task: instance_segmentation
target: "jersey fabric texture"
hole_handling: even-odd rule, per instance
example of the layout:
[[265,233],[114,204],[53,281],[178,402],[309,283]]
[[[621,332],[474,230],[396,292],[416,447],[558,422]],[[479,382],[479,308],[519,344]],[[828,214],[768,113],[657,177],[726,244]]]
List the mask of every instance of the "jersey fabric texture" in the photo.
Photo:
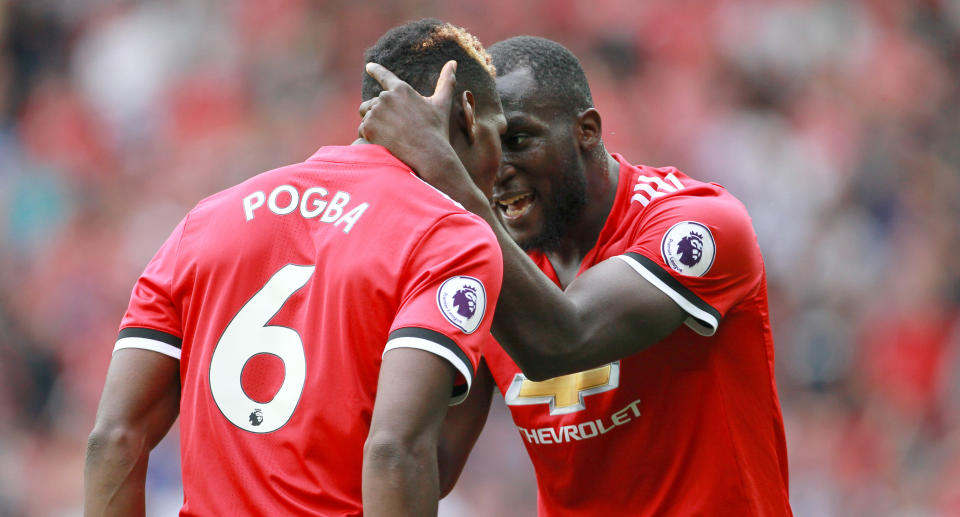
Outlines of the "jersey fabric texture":
[[[784,430],[774,379],[774,360],[763,263],[750,218],[742,204],[718,185],[695,181],[676,169],[633,166],[616,154],[620,167],[616,199],[595,247],[585,256],[578,274],[606,259],[621,261],[673,299],[688,314],[684,325],[656,345],[604,367],[539,382],[529,381],[499,346],[485,347],[484,354],[534,464],[539,488],[538,503],[540,516],[689,516],[693,515],[768,516],[790,515]],[[530,257],[559,285],[551,264],[543,254],[534,251]]]
[[137,281],[114,348],[145,348],[179,358],[182,389],[180,422],[184,498],[181,515],[361,515],[362,448],[369,430],[381,361],[385,351],[398,347],[417,348],[443,357],[459,372],[451,403],[464,399],[477,366],[482,340],[487,340],[502,277],[502,257],[492,230],[481,220],[415,176],[410,169],[378,145],[323,147],[306,162],[268,171],[200,202],[180,223]]

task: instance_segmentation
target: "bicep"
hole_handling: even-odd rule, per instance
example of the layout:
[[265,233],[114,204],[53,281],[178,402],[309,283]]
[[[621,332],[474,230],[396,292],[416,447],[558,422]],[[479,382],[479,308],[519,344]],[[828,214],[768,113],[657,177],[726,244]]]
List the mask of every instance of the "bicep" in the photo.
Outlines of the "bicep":
[[663,339],[679,327],[685,319],[685,313],[677,303],[624,262],[614,257],[592,267],[576,278],[567,288],[565,293],[576,306],[584,334],[584,342],[590,343],[590,347],[583,347],[584,356],[577,361],[584,369],[599,366],[630,355]]
[[379,432],[387,432],[406,443],[432,436],[435,440],[444,417],[453,387],[455,368],[450,362],[438,355],[420,349],[399,347],[388,350],[382,360],[370,432],[372,437]]
[[114,352],[109,368],[96,419],[96,427],[106,429],[121,427],[135,429],[144,435],[152,448],[167,432],[179,413],[180,394],[179,361],[172,357],[149,350],[126,348]]

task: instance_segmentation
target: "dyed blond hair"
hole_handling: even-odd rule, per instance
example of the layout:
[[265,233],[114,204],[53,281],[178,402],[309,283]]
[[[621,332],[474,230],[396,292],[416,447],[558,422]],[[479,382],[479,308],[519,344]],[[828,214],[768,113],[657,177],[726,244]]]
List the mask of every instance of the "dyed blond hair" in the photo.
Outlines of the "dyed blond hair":
[[[456,75],[457,81],[455,94],[470,89],[478,99],[478,110],[488,105],[499,104],[495,83],[496,71],[491,56],[476,37],[463,28],[435,19],[423,19],[392,28],[365,52],[365,62],[375,62],[384,66],[423,95],[431,95],[442,67],[448,60],[455,60],[458,64]],[[364,71],[361,96],[366,100],[378,95],[383,88]]]

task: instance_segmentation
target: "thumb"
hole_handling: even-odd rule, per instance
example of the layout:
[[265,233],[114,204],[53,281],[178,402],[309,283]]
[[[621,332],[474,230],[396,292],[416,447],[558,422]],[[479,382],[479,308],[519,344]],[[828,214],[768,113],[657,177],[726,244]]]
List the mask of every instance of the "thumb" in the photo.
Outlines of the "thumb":
[[456,84],[456,74],[457,62],[453,60],[446,62],[442,69],[436,85],[435,90],[431,98],[434,103],[448,106],[452,100]]

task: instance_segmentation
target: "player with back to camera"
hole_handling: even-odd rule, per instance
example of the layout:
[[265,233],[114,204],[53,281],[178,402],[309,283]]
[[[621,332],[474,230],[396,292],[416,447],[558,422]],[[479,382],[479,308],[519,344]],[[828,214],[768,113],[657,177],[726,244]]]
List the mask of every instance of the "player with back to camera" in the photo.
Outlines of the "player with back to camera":
[[509,127],[502,140],[502,161],[491,198],[469,180],[447,142],[443,118],[453,82],[439,83],[433,97],[423,99],[377,63],[366,69],[391,91],[361,105],[361,135],[384,145],[426,179],[490,223],[505,255],[503,288],[492,330],[500,345],[483,348],[486,362],[507,403],[537,473],[539,514],[543,516],[687,516],[691,515],[790,516],[786,444],[774,377],[773,342],[769,321],[763,261],[749,215],[742,204],[719,185],[695,180],[675,168],[632,165],[622,155],[606,152],[601,135],[601,118],[592,101],[586,77],[576,57],[559,43],[536,37],[514,37],[489,47],[497,70],[497,86]]
[[[145,473],[150,452],[180,415],[184,497],[181,515],[435,515],[438,498],[461,470],[464,458],[449,459],[440,440],[443,417],[474,431],[462,433],[471,443],[447,448],[468,449],[485,418],[484,412],[465,411],[479,420],[452,418],[461,407],[446,408],[464,399],[472,385],[481,404],[488,404],[493,385],[473,382],[483,340],[487,339],[502,276],[501,252],[488,225],[421,180],[382,147],[359,140],[352,145],[322,147],[308,161],[265,172],[201,201],[177,226],[136,283],[117,340],[87,452],[84,513],[88,516],[144,514]],[[447,115],[452,146],[474,179],[489,195],[499,159],[499,137],[505,126],[487,53],[474,37],[462,29],[434,20],[421,20],[388,31],[365,55],[394,68],[406,81],[428,92],[448,59],[459,63],[460,79]],[[380,86],[363,73],[363,99],[377,96]]]

